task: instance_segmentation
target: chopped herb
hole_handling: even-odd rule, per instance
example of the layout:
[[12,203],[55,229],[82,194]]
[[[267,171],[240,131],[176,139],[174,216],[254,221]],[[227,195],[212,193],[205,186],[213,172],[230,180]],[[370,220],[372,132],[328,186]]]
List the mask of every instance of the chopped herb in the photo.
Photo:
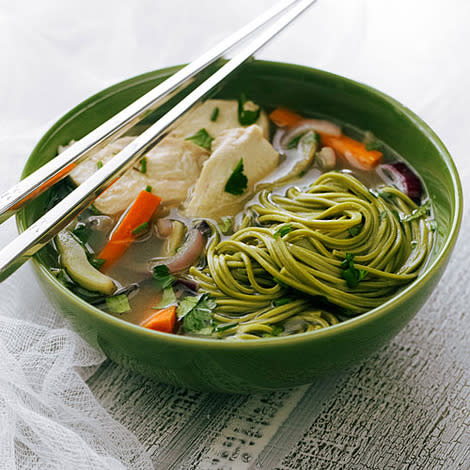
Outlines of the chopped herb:
[[279,285],[282,287],[288,288],[289,286],[289,285],[283,282],[283,281],[276,277],[273,277],[274,281]]
[[403,217],[403,222],[410,222],[424,216],[428,216],[430,213],[430,201],[426,201],[425,203],[411,213]]
[[174,291],[172,287],[168,287],[163,290],[163,294],[161,299],[160,302],[152,309],[161,309],[177,304],[177,300]]
[[102,215],[101,211],[99,209],[98,210],[94,204],[92,204],[88,207],[88,211],[89,210],[95,215]]
[[183,319],[198,303],[202,295],[201,293],[200,295],[192,296],[188,296],[181,300],[178,306],[177,311],[177,315],[179,320]]
[[75,285],[75,283],[64,269],[59,269],[53,273],[58,281],[62,284],[68,288],[72,290],[72,289]]
[[213,110],[210,120],[213,122],[215,122],[217,120],[219,113],[219,108],[217,107]]
[[160,289],[164,289],[171,286],[176,279],[169,271],[168,267],[165,265],[158,265],[154,267],[152,276],[155,282]]
[[306,133],[307,132],[304,132],[290,139],[286,146],[287,149],[292,149],[297,148],[298,145],[300,140]]
[[212,313],[216,306],[216,302],[209,297],[208,294],[202,294],[184,298],[180,303],[177,310],[178,319],[183,320],[183,329],[187,332],[192,332],[200,334],[211,334],[213,331]]
[[320,135],[316,132],[312,131],[308,131],[305,136],[306,137],[302,136],[304,144],[309,145],[316,144],[318,147],[321,143],[321,139]]
[[227,234],[232,229],[232,225],[233,221],[231,216],[222,216],[220,220],[218,224],[218,225],[220,229],[223,234]]
[[362,228],[362,224],[358,224],[348,228],[348,231],[351,237],[355,237],[356,236],[361,232]]
[[363,142],[367,151],[371,151],[375,150],[380,151],[382,150],[383,146],[377,139],[372,132],[366,132]]
[[151,194],[152,190],[152,186],[148,185],[147,185],[145,189],[146,192],[150,192]]
[[298,176],[300,178],[304,176],[306,175],[304,174],[308,173],[304,170],[300,172]]
[[100,169],[103,167],[103,163],[100,159],[97,163],[97,168]]
[[283,334],[284,329],[281,326],[275,325],[272,328],[271,336],[279,336],[282,332]]
[[275,299],[273,302],[274,306],[278,307],[281,306],[285,305],[292,302],[294,300],[288,297],[284,297],[284,298]]
[[217,332],[221,332],[225,331],[229,329],[237,326],[237,323],[230,323],[226,324],[219,324],[215,327],[214,331]]
[[392,209],[391,211],[395,217],[398,221],[399,222],[403,221],[402,220],[399,213],[396,209]]
[[411,247],[413,248],[417,246],[418,244],[418,242],[413,240],[413,241],[410,242]]
[[211,137],[205,128],[201,128],[197,133],[190,137],[187,137],[185,140],[191,141],[197,145],[210,151],[211,149],[211,144],[214,139],[215,138]]
[[146,174],[147,172],[147,157],[143,157],[140,161],[140,171],[142,174]]
[[381,151],[382,147],[383,146],[379,143],[381,142],[368,142],[364,144],[367,151],[375,151],[373,150]]
[[57,204],[63,199],[71,192],[77,187],[68,176],[62,180],[57,182],[53,187],[53,190],[47,192],[47,201],[45,211],[49,210]]
[[282,237],[286,235],[291,232],[292,228],[292,226],[290,223],[279,228],[274,234],[274,238]]
[[132,230],[132,234],[136,236],[138,236],[147,231],[149,226],[149,224],[148,222],[144,222],[137,227]]
[[392,201],[394,197],[393,194],[389,193],[385,191],[379,191],[378,190],[377,195],[383,199],[388,201]]
[[386,219],[387,217],[387,211],[381,211],[379,215],[379,219],[382,221]]
[[90,263],[94,268],[99,270],[104,264],[106,261],[105,259],[92,257],[89,260]]
[[437,221],[435,220],[431,220],[429,224],[430,228],[430,230],[434,232],[435,231],[437,230]]
[[261,111],[260,107],[251,101],[249,101],[244,93],[242,93],[238,101],[238,119],[240,124],[244,126],[250,125],[255,123],[258,119]]
[[366,271],[356,269],[354,265],[354,260],[353,262],[354,257],[351,253],[347,253],[346,258],[342,261],[341,265],[344,269],[342,273],[342,277],[346,282],[349,288],[354,288],[358,285],[361,280],[363,280],[366,274]]
[[111,313],[118,313],[116,314],[124,313],[131,310],[127,295],[125,294],[121,294],[119,295],[106,298],[106,303],[107,307]]
[[224,191],[234,195],[240,195],[244,193],[247,188],[248,179],[244,173],[243,174],[244,168],[243,160],[241,157],[232,173],[228,179],[225,186]]
[[72,232],[82,243],[87,243],[92,231],[91,230],[85,223],[78,223],[75,228]]

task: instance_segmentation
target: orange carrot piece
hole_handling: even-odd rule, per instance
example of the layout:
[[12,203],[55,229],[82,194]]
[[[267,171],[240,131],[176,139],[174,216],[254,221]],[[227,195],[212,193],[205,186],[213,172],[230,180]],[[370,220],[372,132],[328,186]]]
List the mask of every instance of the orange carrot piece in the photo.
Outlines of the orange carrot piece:
[[145,190],[140,192],[137,197],[123,217],[116,229],[114,230],[110,239],[97,258],[106,260],[101,269],[105,271],[123,255],[135,239],[134,230],[149,220],[161,202],[161,198]]
[[176,305],[174,305],[158,311],[154,314],[148,319],[141,323],[141,326],[151,329],[163,332],[171,333],[174,327],[176,319]]
[[279,107],[274,110],[274,111],[270,113],[269,118],[276,126],[281,127],[289,127],[297,125],[301,121],[305,119],[301,115],[290,110],[285,108]]
[[329,135],[321,132],[321,142],[323,146],[331,147],[332,148],[341,155],[345,157],[353,166],[365,170],[370,170],[376,167],[382,158],[382,152],[375,150],[367,150],[364,144],[344,135],[338,136]]

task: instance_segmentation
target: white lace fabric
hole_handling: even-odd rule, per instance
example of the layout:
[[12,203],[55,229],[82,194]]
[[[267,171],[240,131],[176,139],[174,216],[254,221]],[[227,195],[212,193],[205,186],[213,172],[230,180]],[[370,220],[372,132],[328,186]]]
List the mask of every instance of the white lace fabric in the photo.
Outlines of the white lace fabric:
[[[85,382],[105,359],[102,353],[93,348],[67,326],[61,316],[44,301],[38,305],[36,301],[42,297],[36,286],[30,284],[27,289],[29,301],[22,301],[23,309],[15,311],[15,317],[0,314],[0,469],[53,469],[152,469],[149,458],[135,437],[108,414],[95,398]],[[2,307],[15,303],[17,295],[24,296],[23,288],[15,284],[16,277],[0,287],[0,293],[4,299]],[[29,271],[27,278],[29,283],[34,282]]]

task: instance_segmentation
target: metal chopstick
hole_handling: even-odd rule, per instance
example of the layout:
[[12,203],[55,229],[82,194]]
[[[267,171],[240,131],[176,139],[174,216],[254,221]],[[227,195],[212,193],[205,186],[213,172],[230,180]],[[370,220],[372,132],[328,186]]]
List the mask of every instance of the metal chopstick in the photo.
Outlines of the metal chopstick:
[[122,135],[139,121],[143,115],[158,108],[171,97],[185,89],[195,78],[197,74],[206,69],[230,49],[242,42],[285,10],[292,6],[300,0],[283,0],[257,18],[221,42],[216,46],[179,71],[111,118],[36,171],[15,185],[0,196],[0,224],[12,215],[27,202],[67,175],[77,164],[88,156],[91,151],[104,147],[112,138],[116,138]]
[[5,247],[0,252],[0,281],[5,279],[35,253],[51,240],[56,234],[66,226],[102,192],[137,161],[139,157],[159,141],[162,132],[170,126],[183,114],[195,104],[205,97],[220,83],[264,45],[310,6],[314,4],[316,0],[300,0],[297,4],[286,12],[270,26],[239,52],[228,62],[121,151],[100,169]]

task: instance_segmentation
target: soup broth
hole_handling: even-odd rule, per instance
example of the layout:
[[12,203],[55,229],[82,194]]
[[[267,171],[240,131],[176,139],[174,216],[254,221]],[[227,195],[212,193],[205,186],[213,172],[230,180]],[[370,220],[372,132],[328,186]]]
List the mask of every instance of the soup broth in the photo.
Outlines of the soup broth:
[[[55,241],[59,267],[53,269],[59,280],[81,297],[110,314],[151,329],[168,333],[237,340],[290,335],[324,328],[381,305],[420,274],[430,250],[434,226],[429,199],[421,178],[389,147],[368,132],[324,119],[313,119],[279,107],[267,115],[259,106],[243,97],[237,101],[210,99],[183,118],[175,128],[133,168],[95,201],[94,206],[83,213]],[[89,158],[70,174],[74,184],[80,184],[134,138],[128,135]]]

